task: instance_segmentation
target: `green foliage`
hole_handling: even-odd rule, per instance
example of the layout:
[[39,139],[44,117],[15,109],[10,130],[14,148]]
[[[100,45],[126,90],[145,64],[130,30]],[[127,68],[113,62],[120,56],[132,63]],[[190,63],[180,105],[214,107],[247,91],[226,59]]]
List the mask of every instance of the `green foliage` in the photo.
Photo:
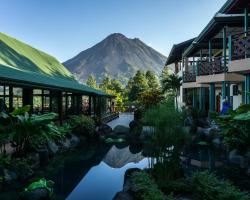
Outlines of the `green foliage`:
[[181,147],[184,143],[186,137],[181,128],[182,124],[182,114],[177,110],[175,108],[173,99],[168,99],[167,101],[149,109],[145,112],[143,120],[146,124],[153,127],[154,131],[151,138],[151,142],[153,146],[157,147],[157,151],[155,153],[154,157],[156,157],[156,162],[154,166],[154,174],[157,179],[167,179],[172,180],[180,176],[180,151]]
[[233,186],[232,184],[227,181],[223,181],[219,180],[218,179],[213,173],[209,173],[208,171],[203,171],[205,172],[197,172],[193,173],[192,178],[191,176],[188,182],[189,182],[190,192],[191,190],[193,194],[197,199],[210,200],[215,200],[213,199],[222,200],[231,200],[235,199],[240,200],[247,200],[250,198],[247,194],[242,192],[238,189]]
[[96,78],[95,78],[93,74],[90,74],[87,79],[86,84],[91,87],[93,88],[97,88]]
[[227,115],[217,117],[216,120],[219,124],[221,128],[221,134],[224,138],[224,142],[228,145],[230,149],[236,149],[240,150],[241,153],[245,153],[250,147],[250,111],[247,110],[249,109],[244,109],[242,108],[247,108],[249,106],[243,106],[241,107],[235,111],[229,110],[227,114]]
[[50,196],[53,194],[53,190],[54,182],[50,180],[46,180],[45,178],[43,178],[39,179],[39,180],[32,183],[27,187],[24,190],[24,192],[29,192],[39,188],[41,188],[45,189],[49,192]]
[[160,200],[164,199],[164,195],[163,194],[158,188],[155,182],[152,177],[149,176],[146,172],[142,171],[140,172],[136,172],[132,174],[132,181],[134,185],[138,188],[138,192],[136,194],[136,199],[141,200]]
[[119,138],[115,139],[111,138],[106,138],[105,141],[107,143],[122,143],[126,142],[123,138]]
[[147,81],[149,89],[152,90],[156,90],[160,88],[160,85],[159,80],[155,73],[152,71],[147,71],[145,76],[146,76]]
[[95,131],[95,123],[93,119],[91,117],[83,115],[78,115],[76,116],[72,116],[70,119],[70,124],[72,128],[72,132],[78,134],[86,136],[91,137],[94,135]]
[[181,81],[182,79],[176,75],[174,74],[172,74],[168,76],[164,79],[162,79],[162,84],[163,92],[168,92],[173,94],[175,98],[176,102],[175,102],[178,107],[177,97],[179,89],[181,85]]
[[6,167],[10,165],[11,160],[11,156],[6,154],[0,154],[0,166]]
[[156,90],[150,90],[140,93],[138,100],[145,109],[146,107],[146,109],[159,103],[164,99],[164,97],[162,93],[159,89],[154,89]]
[[144,73],[143,72],[139,70],[135,75],[132,80],[131,80],[129,84],[131,84],[130,87],[131,87],[129,91],[128,97],[130,101],[136,101],[140,93],[146,91],[148,88],[148,82],[146,78]]

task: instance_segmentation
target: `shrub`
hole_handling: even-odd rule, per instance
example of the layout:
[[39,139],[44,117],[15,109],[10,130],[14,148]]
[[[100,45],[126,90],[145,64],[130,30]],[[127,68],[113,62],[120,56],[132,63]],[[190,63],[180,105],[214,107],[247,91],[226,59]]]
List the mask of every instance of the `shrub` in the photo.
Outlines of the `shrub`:
[[138,172],[136,172],[132,174],[132,181],[138,190],[138,191],[136,194],[136,199],[145,200],[160,200],[164,199],[164,195],[163,194],[158,188],[155,182],[146,172],[142,171]]
[[227,181],[223,181],[219,180],[218,179],[213,173],[209,173],[208,171],[203,171],[205,172],[196,172],[190,177],[188,181],[190,189],[190,190],[197,199],[210,200],[215,200],[213,199],[220,200],[247,200],[250,198],[249,197],[246,193],[242,192]]
[[95,131],[95,124],[94,120],[90,117],[82,115],[77,115],[79,116],[72,116],[70,120],[70,124],[72,128],[73,133],[74,133],[87,136],[90,137],[94,135]]

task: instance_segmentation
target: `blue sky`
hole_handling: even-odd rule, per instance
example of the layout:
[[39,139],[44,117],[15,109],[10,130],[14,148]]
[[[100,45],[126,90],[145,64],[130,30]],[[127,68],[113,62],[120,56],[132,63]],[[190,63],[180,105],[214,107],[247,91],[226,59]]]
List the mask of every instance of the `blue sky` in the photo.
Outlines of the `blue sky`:
[[132,38],[137,37],[163,54],[168,55],[171,48],[174,43],[178,43],[196,36],[225,2],[227,0],[0,0],[0,31],[10,35],[25,42],[50,54],[62,61],[64,61],[74,56],[80,52],[92,46],[103,39],[109,34],[117,32],[122,33],[128,37]]

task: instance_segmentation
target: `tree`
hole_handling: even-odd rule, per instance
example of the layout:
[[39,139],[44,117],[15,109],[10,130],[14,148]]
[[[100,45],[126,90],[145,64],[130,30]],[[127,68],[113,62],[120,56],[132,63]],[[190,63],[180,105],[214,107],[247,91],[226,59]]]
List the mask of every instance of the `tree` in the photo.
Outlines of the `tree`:
[[148,84],[149,89],[151,90],[155,90],[160,88],[159,80],[155,73],[152,71],[147,71],[146,73],[146,77]]
[[144,73],[141,71],[139,69],[133,78],[132,82],[129,84],[131,84],[131,88],[129,92],[129,99],[132,101],[134,101],[138,99],[138,95],[142,92],[146,91],[148,89],[148,85],[147,80]]
[[168,66],[164,66],[164,68],[163,69],[160,77],[161,85],[163,85],[163,80],[167,79],[170,74],[170,70],[169,70]]
[[111,89],[111,80],[109,76],[108,76],[104,77],[104,78],[99,86],[99,88],[106,92]]
[[172,74],[170,75],[166,78],[162,80],[163,86],[163,92],[172,92],[175,97],[176,105],[177,109],[178,108],[178,104],[177,99],[179,89],[181,85],[181,81],[182,79],[176,75],[174,74]]
[[120,81],[116,79],[112,79],[110,86],[110,89],[116,91],[118,93],[123,93],[124,89],[124,88]]
[[91,73],[88,77],[87,81],[86,82],[87,85],[93,88],[97,88],[96,79],[94,75],[92,74]]

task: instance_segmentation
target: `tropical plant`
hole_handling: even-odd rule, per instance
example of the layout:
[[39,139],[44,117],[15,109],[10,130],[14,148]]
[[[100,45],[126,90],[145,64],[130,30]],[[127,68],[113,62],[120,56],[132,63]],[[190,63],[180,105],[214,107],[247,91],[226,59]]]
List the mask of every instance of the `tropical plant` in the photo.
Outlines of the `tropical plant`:
[[225,180],[220,180],[212,173],[207,172],[209,171],[204,171],[202,172],[194,172],[192,176],[188,179],[188,185],[193,194],[197,199],[210,200],[215,200],[213,199],[220,200],[231,200],[235,199],[240,200],[247,200],[250,198],[246,193],[242,192],[231,184],[231,183]]
[[70,124],[72,128],[72,132],[77,134],[86,136],[91,137],[94,135],[95,131],[95,124],[94,120],[90,117],[83,115],[78,115],[76,116],[71,116],[70,120]]
[[144,115],[143,122],[152,127],[153,133],[151,139],[152,146],[156,147],[156,149],[154,157],[156,157],[156,162],[154,162],[153,169],[157,178],[161,179],[167,179],[172,180],[176,178],[180,177],[180,153],[182,145],[184,144],[185,136],[181,128],[182,124],[182,113],[175,109],[174,100],[171,98],[165,102],[158,105],[147,110]]
[[240,150],[241,153],[245,153],[250,147],[250,111],[242,109],[242,107],[241,107],[235,111],[229,110],[227,114],[222,116],[217,117],[216,120],[219,124],[221,128],[221,134],[224,138],[224,142],[228,145],[230,149],[236,149]]
[[28,185],[29,186],[25,188],[23,194],[34,190],[37,189],[46,189],[48,191],[50,196],[52,196],[53,192],[53,190],[54,182],[50,180],[46,180],[45,178],[42,178],[37,181],[33,182],[32,183]]
[[178,108],[178,103],[177,98],[179,89],[181,85],[181,80],[182,80],[178,75],[172,74],[166,77],[166,78],[162,80],[162,84],[163,92],[169,92],[173,94],[175,98],[176,107]]
[[138,191],[136,194],[136,199],[143,200],[163,200],[164,198],[164,194],[158,189],[157,185],[151,176],[145,172],[143,171],[139,171],[141,172],[136,172],[131,175],[132,181],[138,190]]

